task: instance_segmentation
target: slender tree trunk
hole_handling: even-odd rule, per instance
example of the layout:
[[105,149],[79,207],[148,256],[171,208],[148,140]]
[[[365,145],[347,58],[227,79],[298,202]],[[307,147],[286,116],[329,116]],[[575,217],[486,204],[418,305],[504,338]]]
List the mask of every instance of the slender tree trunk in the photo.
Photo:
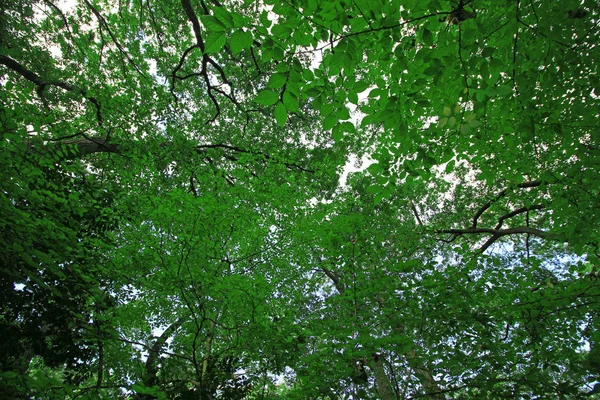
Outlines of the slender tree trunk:
[[411,349],[407,354],[408,362],[421,384],[425,389],[427,393],[431,393],[429,398],[433,400],[444,400],[445,396],[441,392],[442,390],[432,375],[427,367],[423,364],[418,359],[417,353],[415,349]]

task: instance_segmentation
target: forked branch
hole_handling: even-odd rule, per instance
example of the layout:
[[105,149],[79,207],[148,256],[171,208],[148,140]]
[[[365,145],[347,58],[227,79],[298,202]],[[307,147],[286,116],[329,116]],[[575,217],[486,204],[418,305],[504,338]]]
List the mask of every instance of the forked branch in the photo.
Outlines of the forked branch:
[[[177,97],[174,92],[176,80],[185,80],[192,77],[201,77],[206,85],[208,96],[216,109],[215,115],[207,122],[209,124],[215,121],[220,114],[221,110],[220,104],[215,96],[215,92],[229,99],[235,106],[240,106],[233,93],[232,85],[221,66],[205,52],[205,44],[199,20],[191,4],[190,0],[181,0],[182,7],[188,19],[191,23],[194,32],[195,44],[186,49],[183,53],[178,63],[172,72],[171,77],[171,93],[176,99]],[[182,68],[188,55],[195,49],[199,49],[202,54],[201,68],[200,71],[182,76],[178,75],[179,70]],[[229,94],[215,86],[211,81],[208,69],[209,65],[216,70],[222,82],[232,88]],[[204,11],[208,13],[208,8]]]

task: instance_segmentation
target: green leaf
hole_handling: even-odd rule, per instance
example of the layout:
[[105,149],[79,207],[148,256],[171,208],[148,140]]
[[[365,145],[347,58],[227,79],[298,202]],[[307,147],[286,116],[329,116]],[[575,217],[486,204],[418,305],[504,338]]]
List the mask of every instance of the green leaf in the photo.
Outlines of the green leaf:
[[298,99],[294,96],[288,91],[285,91],[283,95],[283,105],[284,103],[286,109],[291,112],[298,112],[300,111],[299,106]]
[[[383,186],[378,185],[374,185],[369,187],[366,189],[366,192],[372,194],[376,194],[382,192],[384,188],[383,187]],[[372,164],[375,165],[379,165],[377,164]]]
[[234,29],[235,28],[241,28],[247,25],[247,18],[242,15],[236,12],[230,12],[231,17],[232,15]]
[[285,73],[276,73],[272,75],[271,75],[268,82],[267,86],[268,88],[277,89],[282,88],[286,83],[288,79],[287,74]]
[[233,28],[234,26],[233,16],[231,14],[226,8],[222,7],[213,7],[213,12],[217,20],[223,24],[226,28]]
[[343,139],[344,135],[344,131],[339,123],[335,125],[332,130],[332,137],[336,143],[338,143]]
[[423,41],[426,46],[432,46],[433,44],[433,35],[431,31],[429,29],[425,28],[424,29],[422,35],[422,37]]
[[370,85],[365,81],[364,80],[360,80],[355,83],[353,87],[353,91],[359,94],[368,89]]
[[274,112],[275,118],[279,126],[284,127],[287,120],[287,113],[286,108],[282,102],[278,102],[275,108]]
[[226,31],[226,27],[216,18],[214,16],[208,15],[202,15],[200,18],[204,26],[209,33],[222,32]]
[[260,104],[268,106],[271,105],[275,104],[279,99],[279,94],[271,90],[262,90],[255,99],[254,101]]
[[357,93],[353,90],[352,90],[348,92],[348,101],[353,104],[358,105],[359,100],[358,97]]
[[333,128],[334,126],[338,121],[337,115],[335,114],[329,114],[331,115],[327,116],[323,122],[323,129],[328,130]]
[[231,50],[234,55],[238,54],[242,51],[251,47],[253,43],[253,39],[252,34],[248,31],[236,30],[232,35],[230,41]]
[[341,106],[343,107],[340,107],[336,115],[336,118],[339,120],[347,120],[351,118],[350,114],[348,110],[345,106]]
[[226,33],[218,33],[209,35],[205,42],[205,54],[215,54],[219,52],[224,46],[227,40]]

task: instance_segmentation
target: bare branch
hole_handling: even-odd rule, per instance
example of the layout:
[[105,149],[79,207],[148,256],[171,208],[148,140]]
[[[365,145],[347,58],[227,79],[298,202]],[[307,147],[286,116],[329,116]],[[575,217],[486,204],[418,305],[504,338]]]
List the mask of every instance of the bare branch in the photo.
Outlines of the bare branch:
[[192,7],[190,0],[182,0],[181,3],[186,15],[192,24],[196,40],[196,43],[204,55],[205,45],[201,33],[200,23],[197,16]]
[[156,340],[153,346],[149,350],[148,358],[147,358],[145,366],[147,375],[145,384],[148,386],[152,386],[156,383],[156,379],[157,369],[155,364],[158,357],[162,348],[166,342],[168,338],[172,336],[175,332],[183,323],[188,317],[186,314],[178,319],[165,330]]
[[327,277],[330,278],[339,294],[341,294],[344,292],[345,288],[344,284],[340,281],[339,277],[332,271],[325,267],[321,267],[320,270],[324,272]]
[[[207,93],[216,110],[215,114],[211,119],[207,121],[207,124],[213,123],[217,119],[221,112],[221,108],[214,94],[216,92],[228,98],[233,104],[239,107],[239,104],[233,94],[233,88],[230,95],[222,90],[215,87],[211,82],[208,71],[209,64],[216,70],[224,84],[229,85],[232,89],[232,84],[228,79],[223,69],[215,60],[205,53],[205,43],[202,34],[200,22],[191,4],[190,0],[181,0],[181,3],[188,20],[192,23],[196,44],[185,50],[178,64],[172,72],[171,94],[176,98],[178,97],[174,94],[175,79],[183,80],[195,76],[202,76],[207,88]],[[202,67],[200,72],[189,74],[184,77],[177,76],[177,72],[182,68],[187,56],[194,48],[199,48],[202,53]],[[208,13],[207,7],[203,4],[206,13]]]
[[423,222],[421,220],[417,209],[414,203],[414,202],[411,201],[411,208],[419,225],[422,226],[423,226]]

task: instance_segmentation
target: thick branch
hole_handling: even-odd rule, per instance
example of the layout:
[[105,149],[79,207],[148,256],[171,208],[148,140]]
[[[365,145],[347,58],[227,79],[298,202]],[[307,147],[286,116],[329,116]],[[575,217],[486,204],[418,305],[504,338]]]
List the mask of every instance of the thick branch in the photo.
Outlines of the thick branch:
[[420,226],[423,226],[423,223],[420,217],[417,209],[414,203],[414,202],[411,201],[411,208],[417,221]]
[[546,232],[535,228],[527,227],[516,227],[514,228],[502,229],[480,228],[453,229],[441,230],[435,231],[438,233],[445,233],[458,235],[471,234],[487,234],[498,235],[503,236],[513,234],[519,234],[523,233],[532,234],[542,238],[546,238],[550,235]]
[[187,17],[192,24],[196,40],[197,45],[204,55],[205,45],[201,33],[200,23],[198,18],[192,7],[190,0],[182,0],[181,3]]
[[99,123],[102,123],[101,106],[97,99],[92,96],[88,96],[85,90],[63,81],[55,80],[52,81],[44,79],[15,60],[5,55],[0,55],[0,63],[23,77],[38,86],[39,91],[43,91],[48,86],[54,86],[59,87],[66,91],[77,93],[96,106],[96,115]]
[[440,393],[444,393],[429,370],[419,359],[417,353],[415,349],[412,349],[407,352],[407,359],[409,364],[413,370],[416,376],[430,396],[430,399],[437,400],[443,400],[446,398]]
[[[190,77],[197,76],[201,76],[206,84],[208,96],[216,109],[215,115],[207,122],[209,124],[215,121],[220,114],[221,110],[220,105],[212,92],[217,92],[226,97],[235,105],[240,106],[231,90],[231,95],[215,87],[211,82],[208,71],[209,63],[216,70],[224,83],[232,87],[231,83],[227,78],[223,69],[215,60],[205,53],[205,43],[202,36],[200,22],[191,4],[190,0],[181,0],[181,3],[188,20],[192,23],[196,44],[185,50],[178,64],[172,73],[171,92],[175,98],[177,98],[174,92],[175,79],[179,79],[184,80]],[[187,76],[183,77],[178,76],[177,73],[182,67],[187,56],[193,48],[199,48],[202,53],[202,67],[199,73],[188,74]],[[205,12],[209,13],[206,8]]]
[[[76,148],[71,157],[74,158],[82,157],[96,153],[116,153],[124,155],[124,146],[118,144],[110,143],[107,138],[90,138],[78,133],[81,137],[65,140],[52,141],[50,146],[71,145],[75,146]],[[194,151],[199,154],[203,154],[209,149],[222,149],[229,152],[251,154],[262,158],[271,162],[284,165],[290,170],[295,170],[303,172],[314,173],[315,170],[307,169],[298,164],[280,161],[263,152],[244,149],[239,147],[222,143],[217,144],[206,144],[195,146]],[[223,155],[231,161],[238,161],[238,158],[230,154]],[[160,147],[167,147],[172,146],[170,142],[160,143]],[[68,154],[65,158],[69,157]]]
[[373,371],[375,377],[375,381],[379,395],[382,400],[392,400],[396,399],[396,395],[392,384],[385,370],[384,365],[384,356],[376,352],[373,357],[373,361],[370,365]]
[[75,157],[83,157],[95,153],[120,153],[121,149],[119,145],[108,143],[108,140],[105,138],[91,139],[93,138],[82,138],[76,139],[62,141],[57,144],[72,145],[76,146]]
[[339,294],[343,293],[345,289],[344,285],[340,280],[338,276],[332,271],[325,267],[324,267],[319,268],[324,272],[327,277],[332,281],[335,287]]

